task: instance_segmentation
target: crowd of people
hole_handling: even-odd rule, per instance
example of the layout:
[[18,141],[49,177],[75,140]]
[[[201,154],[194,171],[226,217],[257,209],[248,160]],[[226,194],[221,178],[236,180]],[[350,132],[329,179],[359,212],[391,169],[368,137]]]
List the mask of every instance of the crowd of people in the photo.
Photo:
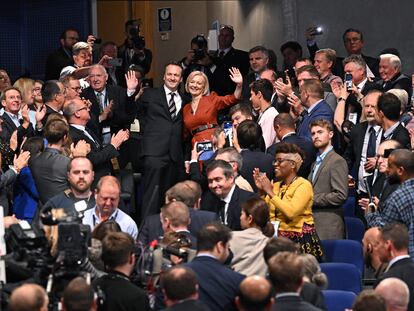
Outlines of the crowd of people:
[[[411,98],[414,84],[402,71],[402,62],[397,49],[385,49],[376,58],[363,55],[364,39],[360,30],[349,28],[341,36],[348,56],[340,58],[333,49],[317,47],[315,27],[306,29],[308,58],[303,57],[301,44],[292,41],[282,44],[283,66],[279,72],[275,52],[259,45],[246,52],[233,48],[235,32],[231,25],[222,25],[218,36],[219,50],[209,51],[204,36],[196,36],[191,42],[191,48],[181,61],[166,64],[161,87],[149,87],[145,75],[149,72],[153,55],[144,45],[137,20],[125,23],[126,42],[119,47],[111,40],[98,45],[93,35],[82,42],[76,29],[65,29],[60,38],[61,47],[47,58],[44,82],[21,76],[12,84],[5,68],[0,70],[0,86],[2,107],[0,139],[1,171],[0,196],[6,230],[25,221],[46,234],[52,258],[59,258],[61,250],[54,226],[40,222],[46,213],[60,219],[78,218],[92,230],[87,257],[92,281],[79,276],[69,282],[60,295],[64,310],[326,310],[322,289],[327,288],[327,279],[318,265],[325,260],[321,240],[347,238],[343,205],[352,197],[355,213],[367,229],[362,242],[367,269],[371,269],[376,279],[373,290],[363,292],[354,303],[354,310],[414,310],[414,284],[410,274],[414,272],[414,213],[411,205],[414,201],[414,123]],[[43,287],[29,282],[11,291],[9,310],[47,310],[49,299]],[[143,290],[130,280],[140,264],[144,267],[146,283]],[[9,270],[8,283],[23,281]],[[145,262],[139,261],[137,248],[143,250]]]

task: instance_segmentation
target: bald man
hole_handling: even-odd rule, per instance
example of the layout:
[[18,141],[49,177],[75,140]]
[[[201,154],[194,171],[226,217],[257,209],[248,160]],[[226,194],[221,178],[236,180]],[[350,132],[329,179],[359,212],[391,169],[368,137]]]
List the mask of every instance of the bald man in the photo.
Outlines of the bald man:
[[252,276],[244,278],[240,285],[240,295],[235,298],[236,306],[239,311],[260,311],[271,310],[274,300],[271,296],[271,286],[268,280],[263,277],[259,276]]
[[13,290],[11,297],[10,296],[9,309],[11,311],[28,311],[26,310],[35,311],[48,311],[48,306],[49,300],[45,290],[40,286],[36,284],[25,284]]
[[409,296],[409,289],[406,283],[401,280],[397,278],[388,278],[381,281],[375,289],[375,292],[379,294],[386,302],[387,311],[404,311],[408,310]]
[[383,263],[380,259],[379,254],[378,245],[380,237],[380,231],[378,227],[374,227],[369,229],[365,233],[362,241],[363,245],[363,250],[365,262],[366,266],[370,268],[374,271],[374,276],[376,279],[381,276],[385,269],[388,263]]

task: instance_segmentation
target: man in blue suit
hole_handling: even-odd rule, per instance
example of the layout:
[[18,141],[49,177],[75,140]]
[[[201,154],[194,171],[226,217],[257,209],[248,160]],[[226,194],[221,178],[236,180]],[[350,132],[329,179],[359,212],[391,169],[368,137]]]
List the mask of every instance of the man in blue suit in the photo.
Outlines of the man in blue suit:
[[300,121],[296,131],[299,136],[305,137],[311,140],[311,135],[309,126],[311,122],[321,119],[324,119],[333,122],[333,111],[323,98],[324,98],[324,91],[321,82],[313,79],[305,80],[300,87],[300,96],[301,102],[305,109],[302,114],[302,120]]
[[192,262],[185,265],[195,272],[199,285],[199,299],[208,306],[209,310],[221,311],[227,311],[236,310],[235,302],[235,297],[239,295],[239,286],[244,278],[244,276],[230,269],[223,264],[229,255],[229,241],[231,237],[231,230],[222,224],[217,222],[208,224],[201,229],[197,237],[198,242],[197,247],[197,255]]

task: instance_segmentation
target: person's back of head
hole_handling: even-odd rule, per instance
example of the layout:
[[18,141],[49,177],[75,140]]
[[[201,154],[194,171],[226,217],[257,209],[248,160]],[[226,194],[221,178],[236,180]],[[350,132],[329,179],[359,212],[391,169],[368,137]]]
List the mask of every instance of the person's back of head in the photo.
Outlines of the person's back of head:
[[44,132],[44,136],[47,140],[49,144],[55,144],[62,141],[68,135],[69,131],[69,127],[67,123],[62,120],[55,119],[50,122],[47,122],[45,128]]
[[272,237],[267,243],[263,251],[264,258],[267,264],[269,261],[271,257],[272,259],[272,257],[280,252],[286,252],[299,253],[300,249],[299,244],[298,244],[287,238],[283,237]]
[[383,116],[389,120],[394,121],[398,121],[400,117],[401,105],[401,103],[397,96],[391,93],[386,93],[382,94],[378,99],[377,107],[379,112],[382,112]]
[[255,149],[259,148],[262,135],[262,131],[260,126],[255,122],[251,120],[246,120],[241,122],[237,128],[237,139],[240,146],[243,149],[255,150]]
[[359,294],[354,303],[352,307],[352,311],[373,311],[371,310],[380,311],[386,311],[386,307],[384,299],[378,294],[373,291],[375,290],[364,290]]
[[[399,252],[404,252],[408,253],[409,239],[409,235],[407,227],[403,224],[399,223],[391,223],[386,225],[380,229],[381,233],[381,237],[383,241],[387,242],[391,242],[394,249]],[[395,255],[391,254],[391,256],[395,257]]]
[[270,279],[275,289],[276,293],[298,292],[301,288],[303,281],[303,266],[298,254],[290,252],[280,252],[269,259],[268,263],[268,267],[269,271]]
[[320,81],[315,79],[309,79],[304,81],[301,87],[301,91],[305,91],[309,96],[314,98],[317,99],[323,99],[324,97],[324,92],[323,87]]
[[91,234],[92,238],[102,241],[106,236],[108,234],[111,232],[122,232],[120,225],[114,220],[109,219],[109,220],[104,221],[99,223],[93,230]]
[[404,173],[410,177],[414,176],[414,154],[411,150],[405,149],[397,149],[393,151],[392,151],[390,155],[390,158],[392,155],[393,160],[393,164],[398,167],[400,167],[404,169]]
[[160,281],[162,289],[166,299],[167,306],[170,306],[187,299],[198,299],[198,286],[197,279],[196,275],[190,268],[182,266],[176,266],[169,269],[162,273]]
[[395,310],[402,311],[407,311],[410,297],[409,289],[406,283],[399,279],[394,277],[384,279],[379,283],[375,289],[375,292],[379,294],[385,301],[387,307],[387,311],[391,311]]
[[316,258],[313,255],[309,254],[301,254],[300,258],[302,261],[303,266],[304,270],[304,275],[309,281],[309,282],[313,283],[319,287],[320,289],[324,289],[326,288],[328,284],[328,280],[326,274],[322,272],[318,262]]
[[87,283],[85,279],[81,277],[76,277],[68,284],[63,293],[62,302],[62,306],[64,311],[85,311],[96,310],[96,307],[94,299],[94,292],[91,285]]
[[12,293],[9,302],[9,311],[48,311],[48,304],[49,300],[45,290],[40,286],[36,284],[24,284],[12,291]]
[[129,234],[122,232],[110,232],[102,241],[102,254],[101,258],[108,270],[113,270],[126,264],[130,262],[131,254],[133,254],[134,242],[133,238]]
[[226,226],[218,222],[210,223],[202,227],[197,236],[197,252],[204,251],[212,251],[216,246],[219,243],[227,244],[231,237],[231,230]]
[[243,311],[261,311],[270,310],[272,306],[273,302],[271,286],[268,280],[261,276],[249,276],[244,279],[240,284],[240,293],[235,302],[238,310]]
[[167,204],[161,208],[161,214],[162,222],[168,222],[172,228],[176,228],[183,227],[187,228],[190,222],[190,218],[188,206],[182,202],[174,201]]
[[47,103],[53,101],[56,95],[58,95],[60,92],[61,91],[57,82],[59,81],[55,80],[49,80],[44,83],[41,90],[41,95],[44,103]]
[[309,74],[312,78],[312,79],[319,80],[320,78],[320,77],[319,73],[314,65],[305,65],[296,70],[296,75],[297,77],[301,74],[305,72]]
[[200,185],[196,182],[190,180],[186,180],[176,184],[169,189],[167,191],[165,195],[166,199],[166,203],[171,203],[169,202],[176,201],[183,202],[189,208],[194,208],[198,203],[201,197],[202,191]]
[[274,128],[279,127],[282,129],[295,130],[295,122],[293,118],[291,117],[289,113],[279,113],[274,119]]

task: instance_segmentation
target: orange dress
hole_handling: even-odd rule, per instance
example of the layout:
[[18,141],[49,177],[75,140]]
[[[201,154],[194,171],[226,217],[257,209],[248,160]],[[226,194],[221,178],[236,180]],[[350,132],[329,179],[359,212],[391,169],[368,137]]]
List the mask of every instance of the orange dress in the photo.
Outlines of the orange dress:
[[[220,96],[213,92],[210,95],[202,96],[200,100],[195,114],[193,114],[191,103],[186,104],[183,108],[184,134],[185,137],[192,136],[192,131],[203,125],[217,125],[217,119],[218,111],[225,108],[233,105],[237,103],[238,99],[233,95]],[[208,140],[210,141],[215,129],[211,128],[202,131],[195,134],[192,138],[192,145],[197,142]]]

